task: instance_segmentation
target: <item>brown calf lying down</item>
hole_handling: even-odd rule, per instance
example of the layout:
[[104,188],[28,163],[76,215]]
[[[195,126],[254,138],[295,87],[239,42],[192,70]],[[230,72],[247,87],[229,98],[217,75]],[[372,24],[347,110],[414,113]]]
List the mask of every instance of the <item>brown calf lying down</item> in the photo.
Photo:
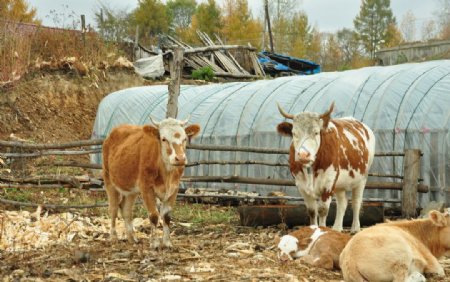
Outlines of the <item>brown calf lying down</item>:
[[[145,206],[148,211],[153,233],[158,223],[160,215],[163,219],[163,239],[162,243],[164,247],[171,247],[169,224],[170,224],[170,212],[176,200],[180,179],[183,174],[187,161],[185,152],[187,140],[197,135],[201,128],[197,125],[192,125],[185,127],[187,120],[183,121],[170,118],[157,122],[153,122],[155,126],[147,125],[142,126],[128,125],[123,125],[115,127],[103,143],[103,171],[105,187],[107,193],[111,220],[111,239],[117,240],[115,224],[119,208],[125,222],[128,240],[132,242],[136,241],[133,234],[132,217],[133,205],[137,196],[141,194]],[[153,238],[152,247],[157,249],[160,245],[159,238]],[[159,212],[156,203],[158,198],[161,203]]]
[[425,281],[424,273],[432,273],[444,276],[444,271],[437,258],[450,254],[450,217],[448,211],[444,213],[436,211],[430,211],[428,219],[404,220],[379,224],[366,229],[356,234],[343,250],[340,257],[340,264],[345,281]]
[[289,234],[282,237],[278,243],[278,256],[283,262],[289,259],[300,258],[304,262],[317,267],[328,269],[339,269],[339,255],[351,237],[349,234],[341,233],[326,227],[308,226],[310,227],[303,227]]

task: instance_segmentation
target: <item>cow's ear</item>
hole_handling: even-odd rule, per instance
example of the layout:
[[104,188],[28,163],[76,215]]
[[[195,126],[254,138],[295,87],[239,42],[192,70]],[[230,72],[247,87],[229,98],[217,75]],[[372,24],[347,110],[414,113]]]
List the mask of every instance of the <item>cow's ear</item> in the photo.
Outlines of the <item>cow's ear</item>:
[[281,135],[285,136],[289,136],[292,137],[292,134],[293,124],[288,122],[283,122],[277,125],[277,132]]
[[330,107],[329,110],[324,113],[320,115],[320,119],[323,121],[322,126],[323,129],[326,129],[331,118],[331,113],[333,112],[334,108],[334,102],[333,102]]
[[444,215],[438,211],[434,210],[431,210],[429,214],[429,218],[430,218],[434,225],[441,227],[445,227],[447,225],[447,221]]
[[194,137],[198,135],[200,132],[200,126],[197,124],[192,124],[185,128],[185,132],[189,139],[189,141]]
[[144,133],[158,138],[159,140],[159,131],[156,127],[149,125],[144,125],[143,128]]

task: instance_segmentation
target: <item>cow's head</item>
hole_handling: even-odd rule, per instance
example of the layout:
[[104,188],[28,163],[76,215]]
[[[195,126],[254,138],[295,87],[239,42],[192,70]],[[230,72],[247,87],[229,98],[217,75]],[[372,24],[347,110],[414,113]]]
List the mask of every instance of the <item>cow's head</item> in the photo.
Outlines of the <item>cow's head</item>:
[[439,242],[436,242],[439,247],[443,249],[445,253],[442,255],[450,255],[450,209],[447,209],[446,211],[442,213],[438,211],[434,210],[430,211],[429,213],[429,217],[434,225],[440,227],[439,236]]
[[322,114],[307,112],[303,112],[296,115],[285,112],[278,103],[278,108],[282,116],[293,121],[293,123],[285,122],[278,124],[277,129],[279,134],[292,137],[292,142],[295,152],[295,160],[301,162],[306,166],[310,166],[315,161],[316,155],[319,149],[321,140],[320,133],[327,128],[330,120],[331,113],[334,107],[334,101],[330,106],[329,110]]
[[160,140],[162,157],[164,163],[169,166],[182,166],[187,164],[186,153],[186,144],[200,132],[200,125],[195,124],[185,127],[189,118],[185,120],[180,120],[169,118],[163,120],[159,122],[155,121],[151,118],[152,123],[153,123],[158,131],[158,135]]

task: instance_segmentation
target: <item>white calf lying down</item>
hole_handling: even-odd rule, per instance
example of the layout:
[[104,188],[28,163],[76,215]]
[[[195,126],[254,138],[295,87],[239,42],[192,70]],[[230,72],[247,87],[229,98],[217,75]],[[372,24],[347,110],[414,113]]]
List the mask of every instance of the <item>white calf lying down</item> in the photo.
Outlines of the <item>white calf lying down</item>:
[[339,268],[339,255],[351,237],[349,234],[341,233],[326,227],[308,226],[310,227],[303,227],[287,235],[283,236],[278,243],[278,256],[280,260],[285,261],[290,259],[299,258],[306,263],[315,266],[327,269]]
[[448,212],[442,213],[435,211],[430,211],[428,219],[404,220],[379,224],[363,230],[355,235],[343,250],[340,257],[340,265],[345,281],[425,281],[424,273],[432,273],[444,276],[444,271],[437,258],[450,254],[450,217]]

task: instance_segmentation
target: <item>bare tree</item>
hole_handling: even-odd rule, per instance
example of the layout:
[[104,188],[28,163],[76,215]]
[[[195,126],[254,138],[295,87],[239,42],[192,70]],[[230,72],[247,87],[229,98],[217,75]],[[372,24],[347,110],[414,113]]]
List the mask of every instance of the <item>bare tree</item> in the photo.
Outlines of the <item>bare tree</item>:
[[432,39],[436,39],[438,36],[438,30],[436,22],[433,19],[426,22],[422,25],[422,36],[421,36],[424,41],[427,41]]
[[408,10],[404,15],[402,18],[400,25],[400,30],[402,33],[403,37],[406,42],[411,42],[415,40],[416,32],[416,18],[414,14],[411,10]]

